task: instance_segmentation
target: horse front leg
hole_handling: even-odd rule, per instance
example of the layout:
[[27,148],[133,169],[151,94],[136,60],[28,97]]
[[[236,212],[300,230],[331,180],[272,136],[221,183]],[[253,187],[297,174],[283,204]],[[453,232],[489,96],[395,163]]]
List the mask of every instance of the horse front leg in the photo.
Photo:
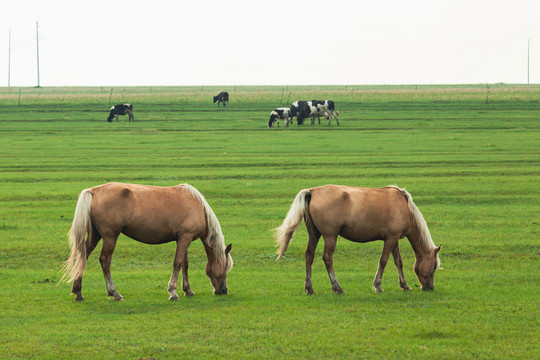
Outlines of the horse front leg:
[[182,264],[182,288],[184,292],[186,297],[190,297],[195,295],[193,291],[191,290],[188,279],[188,254],[186,250],[184,262],[183,260]]
[[168,286],[168,291],[170,295],[169,300],[174,301],[179,299],[177,291],[177,286],[178,276],[181,268],[183,272],[183,280],[182,285],[185,292],[185,296],[193,296],[193,293],[189,287],[187,271],[188,266],[187,257],[187,249],[192,239],[185,237],[181,237],[177,242],[177,246],[173,268],[173,272],[170,280]]
[[107,291],[107,295],[110,297],[114,297],[114,300],[118,301],[122,301],[123,299],[122,295],[119,294],[116,289],[113,281],[110,269],[112,260],[112,255],[114,251],[117,239],[117,235],[116,237],[103,237],[103,245],[101,254],[99,259],[105,279]]
[[339,283],[335,274],[333,267],[333,256],[336,246],[337,240],[337,236],[328,238],[324,238],[325,246],[323,256],[323,260],[325,264],[328,273],[332,288],[333,293],[337,294],[341,294],[344,292]]
[[393,250],[397,243],[398,239],[388,239],[384,241],[383,251],[380,258],[379,263],[378,269],[374,279],[373,286],[373,291],[377,293],[384,292],[381,286],[383,273],[388,260],[390,254]]
[[400,286],[403,291],[408,291],[413,290],[408,285],[406,282],[403,271],[403,266],[402,259],[400,253],[399,247],[399,243],[398,242],[392,251],[392,253],[394,260],[398,273]]

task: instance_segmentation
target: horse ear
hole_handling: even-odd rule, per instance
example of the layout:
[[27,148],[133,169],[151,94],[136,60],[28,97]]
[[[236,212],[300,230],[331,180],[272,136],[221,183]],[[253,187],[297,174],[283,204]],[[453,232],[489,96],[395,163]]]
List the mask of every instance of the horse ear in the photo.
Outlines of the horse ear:
[[225,252],[226,255],[229,254],[232,248],[232,244],[230,244],[226,247]]
[[434,248],[433,254],[436,255],[438,254],[441,249],[442,245],[443,244],[439,245],[435,250]]

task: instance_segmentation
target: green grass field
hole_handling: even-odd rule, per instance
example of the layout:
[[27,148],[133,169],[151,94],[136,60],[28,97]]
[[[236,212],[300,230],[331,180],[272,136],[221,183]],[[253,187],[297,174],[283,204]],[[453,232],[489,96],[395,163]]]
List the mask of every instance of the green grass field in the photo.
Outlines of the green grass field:
[[[0,89],[0,358],[79,359],[319,358],[384,359],[535,359],[540,358],[539,335],[540,109],[540,86],[484,86],[198,87],[114,88],[111,103],[133,102],[136,122],[107,123],[110,88]],[[85,188],[112,181],[169,186],[187,182],[202,191],[220,220],[227,243],[232,243],[235,266],[228,276],[229,296],[215,296],[204,272],[206,257],[200,240],[190,246],[190,284],[196,296],[169,303],[167,291],[175,245],[146,246],[121,235],[113,257],[112,274],[124,302],[109,301],[98,259],[101,243],[90,257],[83,283],[84,303],[75,303],[68,284],[57,284],[61,276],[60,267],[69,255],[67,236],[79,192]],[[441,259],[444,270],[436,271],[434,292],[421,292],[412,269],[415,256],[406,238],[401,243],[405,276],[414,291],[402,293],[393,261],[388,262],[383,281],[384,294],[375,294],[370,290],[383,243],[355,244],[340,238],[334,258],[336,274],[346,294],[333,296],[319,245],[313,269],[314,296],[304,296],[306,230],[303,224],[293,239],[285,259],[277,262],[271,229],[279,226],[298,190],[330,183],[373,188],[393,184],[407,188],[425,217],[436,245],[442,244]],[[334,99],[340,114],[341,126],[322,124],[267,129],[270,110],[301,99]],[[230,107],[220,110],[210,101],[221,89],[230,91]]]

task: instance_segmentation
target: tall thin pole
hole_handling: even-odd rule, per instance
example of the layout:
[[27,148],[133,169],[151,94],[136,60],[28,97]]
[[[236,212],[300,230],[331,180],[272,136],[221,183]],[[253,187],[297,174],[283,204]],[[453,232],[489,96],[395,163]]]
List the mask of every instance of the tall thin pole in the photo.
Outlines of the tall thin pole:
[[9,31],[8,56],[8,88],[10,88],[10,71],[11,53],[11,28]]
[[36,35],[37,53],[37,79],[38,81],[37,88],[40,88],[40,81],[39,62],[39,38],[38,27],[38,23],[36,20]]
[[527,82],[528,86],[530,84],[529,80],[530,80],[530,47],[530,39],[528,39],[528,47],[527,64]]

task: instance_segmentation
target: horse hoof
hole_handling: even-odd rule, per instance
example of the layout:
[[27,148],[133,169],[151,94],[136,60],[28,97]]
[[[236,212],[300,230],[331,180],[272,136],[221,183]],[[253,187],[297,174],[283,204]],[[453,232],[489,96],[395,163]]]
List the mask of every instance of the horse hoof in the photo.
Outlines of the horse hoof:
[[185,292],[184,296],[187,297],[192,297],[196,295],[192,292],[194,291],[189,290],[191,291]]
[[169,297],[169,301],[178,301],[179,299],[178,295],[174,295],[176,296],[171,296]]
[[382,293],[383,291],[383,289],[379,287],[373,287],[373,291],[376,293]]
[[334,289],[332,290],[334,294],[339,295],[344,293],[344,291],[340,288],[338,289]]
[[411,291],[413,289],[411,287],[407,286],[402,288],[403,292]]
[[314,290],[312,289],[305,289],[306,296],[307,295],[314,295]]
[[80,302],[84,301],[84,297],[82,296],[77,296],[75,300],[76,302]]

